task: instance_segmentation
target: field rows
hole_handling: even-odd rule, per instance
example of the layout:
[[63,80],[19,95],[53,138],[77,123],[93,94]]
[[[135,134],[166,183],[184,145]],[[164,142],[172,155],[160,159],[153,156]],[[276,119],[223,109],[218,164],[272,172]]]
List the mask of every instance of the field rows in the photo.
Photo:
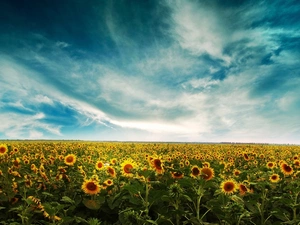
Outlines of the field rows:
[[158,143],[84,142],[60,141],[7,141],[0,144],[0,224],[129,224],[276,224],[300,224],[300,218],[300,169],[300,146],[290,145],[212,144]]

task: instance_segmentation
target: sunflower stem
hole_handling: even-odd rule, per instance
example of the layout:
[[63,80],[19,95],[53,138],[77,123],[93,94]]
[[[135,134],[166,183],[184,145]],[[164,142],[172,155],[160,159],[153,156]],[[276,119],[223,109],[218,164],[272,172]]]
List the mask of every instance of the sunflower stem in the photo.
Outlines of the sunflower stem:
[[262,196],[262,200],[261,204],[258,204],[258,209],[260,213],[261,219],[261,225],[264,225],[266,221],[265,220],[264,213],[265,201],[267,197],[267,190],[266,188],[264,192],[263,190]]
[[296,221],[297,217],[297,208],[296,207],[299,193],[298,191],[295,196],[295,199],[293,209],[293,221]]
[[199,222],[200,220],[200,211],[201,199],[203,195],[201,188],[201,187],[200,185],[197,191],[198,199],[197,197],[196,212],[196,217]]
[[147,181],[144,183],[146,184],[145,187],[145,197],[144,201],[145,209],[146,216],[148,217],[149,211],[149,207],[148,209],[149,205],[148,199],[149,195],[149,182]]

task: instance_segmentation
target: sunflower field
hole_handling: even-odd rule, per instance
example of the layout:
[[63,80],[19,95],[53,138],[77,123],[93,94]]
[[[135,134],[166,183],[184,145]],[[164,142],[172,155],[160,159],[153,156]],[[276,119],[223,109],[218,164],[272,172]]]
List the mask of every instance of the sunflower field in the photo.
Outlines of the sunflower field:
[[292,145],[230,144],[143,143],[59,141],[3,141],[0,145],[0,224],[78,224],[105,225],[134,224],[138,225],[149,224],[177,225],[182,224],[278,224],[300,224],[300,146]]

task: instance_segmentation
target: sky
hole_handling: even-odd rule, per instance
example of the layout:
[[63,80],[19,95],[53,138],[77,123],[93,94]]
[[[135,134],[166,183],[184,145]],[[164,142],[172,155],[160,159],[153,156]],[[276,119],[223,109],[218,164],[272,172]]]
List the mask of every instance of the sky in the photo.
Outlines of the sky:
[[0,8],[0,139],[38,139],[122,141],[209,142],[243,142],[293,144],[300,144],[300,2],[291,0],[248,1],[236,0],[92,0],[1,0]]

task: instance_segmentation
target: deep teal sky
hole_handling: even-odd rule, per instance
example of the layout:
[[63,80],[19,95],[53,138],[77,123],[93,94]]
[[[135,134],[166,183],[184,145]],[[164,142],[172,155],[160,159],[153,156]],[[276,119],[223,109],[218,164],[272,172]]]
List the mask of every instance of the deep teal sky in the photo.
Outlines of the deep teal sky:
[[300,144],[300,2],[280,0],[268,1],[255,1],[193,0],[189,1],[123,0],[1,0],[0,8],[0,139],[79,139],[88,140],[210,142],[230,141],[235,142],[282,143]]

